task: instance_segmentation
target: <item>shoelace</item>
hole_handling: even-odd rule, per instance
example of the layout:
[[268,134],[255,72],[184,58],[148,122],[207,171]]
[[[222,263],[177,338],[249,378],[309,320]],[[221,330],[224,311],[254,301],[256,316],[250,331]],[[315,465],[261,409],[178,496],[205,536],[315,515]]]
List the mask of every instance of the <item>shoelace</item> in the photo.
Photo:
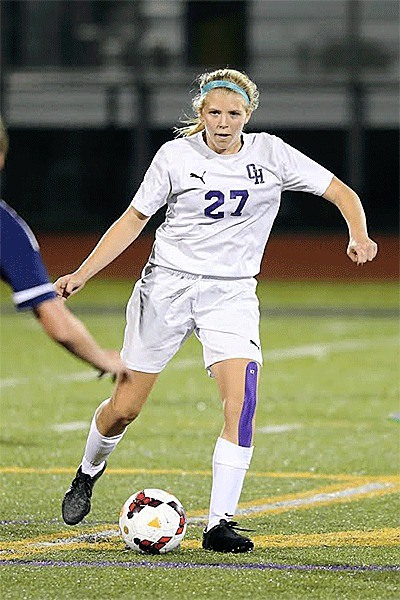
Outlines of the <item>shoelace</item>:
[[86,477],[82,478],[75,478],[73,482],[72,483],[71,488],[74,489],[78,487],[84,487],[85,491],[90,498],[92,494],[92,487],[90,479],[90,475]]
[[226,526],[230,529],[241,531],[252,532],[256,531],[253,529],[238,527],[238,523],[234,521],[228,521],[230,522],[226,522]]

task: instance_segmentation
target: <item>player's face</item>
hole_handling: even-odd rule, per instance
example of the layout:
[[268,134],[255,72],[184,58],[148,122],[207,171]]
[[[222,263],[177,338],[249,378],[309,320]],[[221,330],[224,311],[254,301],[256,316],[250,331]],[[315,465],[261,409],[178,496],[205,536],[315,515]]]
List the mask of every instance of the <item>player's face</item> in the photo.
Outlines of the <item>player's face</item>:
[[219,89],[215,89],[207,93],[201,115],[201,120],[205,128],[206,142],[211,149],[220,154],[233,154],[238,152],[242,146],[241,137],[243,128],[250,118],[251,114],[245,101],[240,94]]

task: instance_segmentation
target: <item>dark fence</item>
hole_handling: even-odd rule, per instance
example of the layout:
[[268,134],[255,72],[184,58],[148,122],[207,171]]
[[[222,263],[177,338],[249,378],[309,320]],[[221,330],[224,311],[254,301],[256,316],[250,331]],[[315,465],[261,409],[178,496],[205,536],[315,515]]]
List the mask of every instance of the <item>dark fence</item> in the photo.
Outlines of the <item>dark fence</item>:
[[[91,130],[17,129],[10,128],[10,150],[2,182],[2,197],[18,210],[36,232],[102,232],[125,210],[138,184],[135,180],[134,130],[115,128]],[[395,129],[369,129],[364,133],[365,157],[364,190],[358,190],[366,210],[371,232],[397,233],[399,221],[399,131]],[[281,208],[274,229],[280,232],[344,231],[345,227],[340,215],[333,206],[311,195],[285,192],[283,196]],[[328,168],[344,181],[348,181],[346,148],[348,131],[337,129],[301,130],[271,131]],[[149,160],[161,144],[172,137],[172,130],[152,130],[150,136]],[[151,220],[150,228],[154,228],[161,222],[162,211]]]

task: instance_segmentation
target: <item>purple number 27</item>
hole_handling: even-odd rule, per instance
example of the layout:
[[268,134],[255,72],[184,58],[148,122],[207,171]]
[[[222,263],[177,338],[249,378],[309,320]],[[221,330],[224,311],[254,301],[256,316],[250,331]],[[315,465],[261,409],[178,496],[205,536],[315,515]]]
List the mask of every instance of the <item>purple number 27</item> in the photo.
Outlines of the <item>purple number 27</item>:
[[[217,211],[220,206],[224,204],[225,200],[225,196],[221,191],[217,190],[213,190],[206,193],[205,198],[206,200],[210,200],[216,198],[216,201],[211,204],[205,208],[204,213],[206,216],[215,219],[219,219],[224,218],[225,212],[221,210]],[[246,190],[230,190],[230,199],[241,198],[234,212],[230,213],[231,216],[241,216],[244,206],[249,196],[248,191]]]

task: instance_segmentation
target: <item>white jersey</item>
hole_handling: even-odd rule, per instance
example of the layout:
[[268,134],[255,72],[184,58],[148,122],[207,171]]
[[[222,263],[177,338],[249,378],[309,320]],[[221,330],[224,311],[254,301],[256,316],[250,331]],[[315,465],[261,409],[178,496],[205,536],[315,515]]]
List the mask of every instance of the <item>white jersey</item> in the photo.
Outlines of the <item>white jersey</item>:
[[150,216],[167,203],[166,221],[157,229],[155,241],[149,261],[153,264],[198,275],[235,278],[252,277],[258,274],[265,247],[280,204],[281,192],[286,190],[301,191],[322,195],[330,184],[333,174],[277,137],[266,133],[243,134],[243,146],[238,153],[227,155],[218,154],[208,147],[203,139],[202,132],[196,135],[167,142],[157,152],[131,204],[144,215]]

